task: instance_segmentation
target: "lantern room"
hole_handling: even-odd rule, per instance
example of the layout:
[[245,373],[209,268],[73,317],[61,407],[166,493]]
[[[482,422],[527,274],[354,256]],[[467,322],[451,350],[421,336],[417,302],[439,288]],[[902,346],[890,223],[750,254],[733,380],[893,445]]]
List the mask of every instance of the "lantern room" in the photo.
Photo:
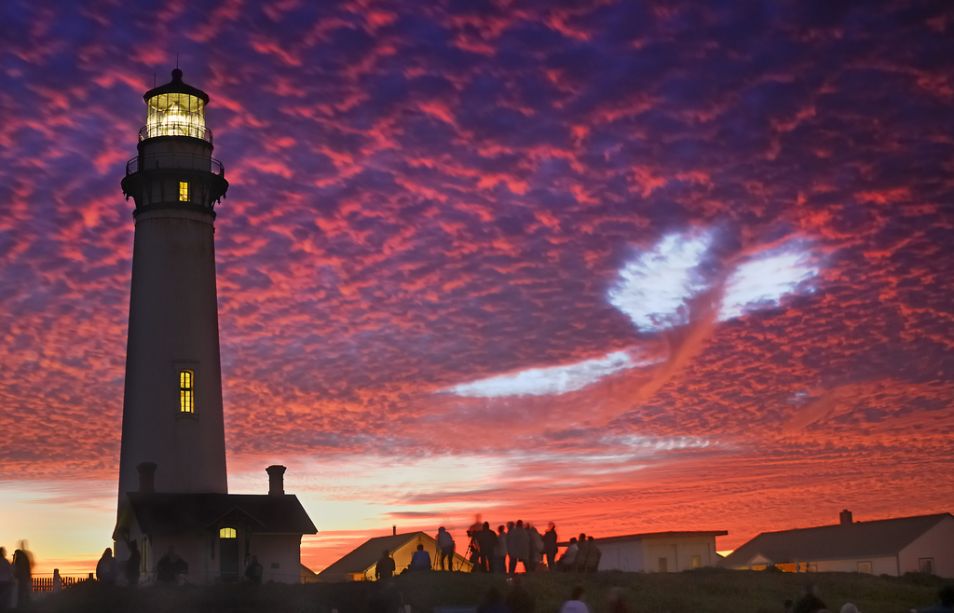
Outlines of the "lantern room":
[[183,82],[182,71],[177,68],[172,71],[172,81],[148,91],[144,96],[147,107],[146,124],[140,132],[140,140],[164,136],[183,136],[201,139],[211,143],[212,139],[211,131],[205,127],[205,108],[209,101],[208,94]]

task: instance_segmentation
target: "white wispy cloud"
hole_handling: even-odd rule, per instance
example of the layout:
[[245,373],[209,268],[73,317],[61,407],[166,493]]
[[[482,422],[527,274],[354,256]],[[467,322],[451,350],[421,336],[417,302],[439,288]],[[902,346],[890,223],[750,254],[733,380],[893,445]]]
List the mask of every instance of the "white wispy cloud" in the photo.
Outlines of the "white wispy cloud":
[[794,244],[775,251],[757,255],[739,265],[728,278],[718,319],[724,321],[739,317],[751,311],[777,306],[785,295],[811,289],[810,281],[817,276],[819,271],[813,260],[812,253],[800,245]]
[[639,330],[658,331],[689,323],[689,300],[710,287],[710,281],[698,270],[711,245],[712,237],[708,232],[698,233],[684,232],[670,234],[664,237],[649,250],[640,253],[620,270],[617,282],[608,290],[607,300],[628,317]]
[[634,358],[629,351],[615,351],[598,358],[590,359],[575,363],[548,367],[532,368],[460,384],[443,390],[460,396],[475,397],[490,397],[524,395],[542,395],[561,394],[581,389],[607,376],[626,370],[655,363],[649,360]]

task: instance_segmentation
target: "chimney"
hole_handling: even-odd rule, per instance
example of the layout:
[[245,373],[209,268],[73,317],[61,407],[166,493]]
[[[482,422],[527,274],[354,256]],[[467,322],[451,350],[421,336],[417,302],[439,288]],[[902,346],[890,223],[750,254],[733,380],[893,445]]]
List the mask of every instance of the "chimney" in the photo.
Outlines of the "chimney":
[[840,521],[840,525],[844,526],[853,524],[853,514],[848,510],[846,509],[841,511],[839,515]]
[[393,525],[392,528],[392,536],[396,536],[397,535],[396,526],[397,525]]
[[137,467],[139,478],[139,493],[150,494],[155,492],[154,480],[157,464],[153,462],[141,462]]
[[286,470],[286,466],[276,465],[272,465],[267,468],[266,471],[269,477],[269,490],[268,494],[274,496],[279,496],[284,495],[283,482],[283,475]]

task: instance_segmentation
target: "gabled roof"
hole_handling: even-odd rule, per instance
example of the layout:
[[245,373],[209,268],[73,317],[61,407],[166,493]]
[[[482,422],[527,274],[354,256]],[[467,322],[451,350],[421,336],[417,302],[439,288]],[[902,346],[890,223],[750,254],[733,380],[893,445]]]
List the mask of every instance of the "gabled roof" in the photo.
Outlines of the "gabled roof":
[[318,531],[295,495],[247,495],[204,493],[127,493],[130,511],[137,521],[141,531],[148,534],[164,535],[215,529],[221,522],[234,521],[241,522],[252,533],[314,534]]
[[423,532],[419,532],[406,533],[372,538],[347,554],[320,572],[319,576],[327,576],[363,573],[377,562],[385,549],[392,553],[408,543],[421,537],[433,542],[434,538]]
[[723,566],[748,566],[753,558],[760,556],[772,563],[785,563],[887,556],[893,556],[924,533],[946,518],[954,518],[950,513],[860,522],[762,533],[740,547],[724,559]]

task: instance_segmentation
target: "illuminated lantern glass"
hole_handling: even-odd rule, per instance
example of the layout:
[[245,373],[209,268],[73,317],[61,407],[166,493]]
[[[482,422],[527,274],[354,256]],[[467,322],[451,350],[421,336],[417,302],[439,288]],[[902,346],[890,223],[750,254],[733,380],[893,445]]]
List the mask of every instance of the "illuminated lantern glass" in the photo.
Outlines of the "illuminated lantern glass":
[[205,121],[205,102],[200,97],[185,93],[160,93],[147,100],[146,138],[161,136],[187,136],[207,140]]

